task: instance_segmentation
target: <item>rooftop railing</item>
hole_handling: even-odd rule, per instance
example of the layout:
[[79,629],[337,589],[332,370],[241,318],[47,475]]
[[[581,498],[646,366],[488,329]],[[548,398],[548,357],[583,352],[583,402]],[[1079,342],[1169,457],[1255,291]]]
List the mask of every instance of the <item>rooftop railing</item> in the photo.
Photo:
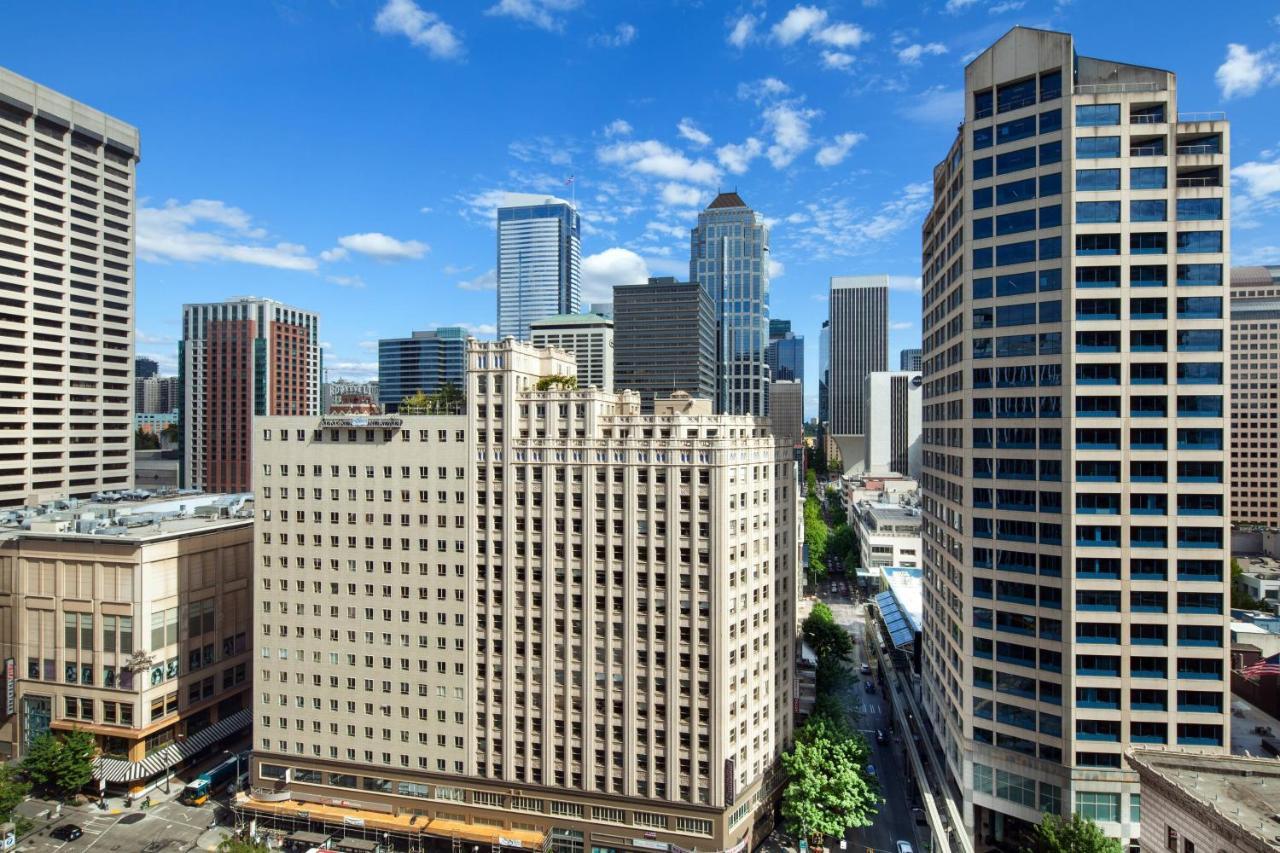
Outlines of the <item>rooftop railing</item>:
[[1074,86],[1074,94],[1078,95],[1087,94],[1108,94],[1138,92],[1150,92],[1165,91],[1166,87],[1163,83],[1149,82],[1134,82],[1130,83],[1092,84],[1083,84]]
[[1185,123],[1209,121],[1222,121],[1226,120],[1226,113],[1222,111],[1209,111],[1205,112],[1178,112],[1178,119],[1179,123]]

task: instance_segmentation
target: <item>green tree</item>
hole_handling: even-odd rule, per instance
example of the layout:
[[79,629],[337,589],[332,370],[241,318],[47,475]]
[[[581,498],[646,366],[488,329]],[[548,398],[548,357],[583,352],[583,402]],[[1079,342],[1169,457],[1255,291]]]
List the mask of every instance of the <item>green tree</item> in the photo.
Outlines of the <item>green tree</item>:
[[815,605],[809,616],[802,622],[802,632],[805,640],[818,656],[820,661],[825,658],[846,659],[852,651],[852,642],[847,632],[836,623],[828,605],[819,601]]
[[833,529],[827,549],[828,553],[839,558],[846,572],[858,563],[858,556],[853,531],[847,523],[841,522]]
[[402,399],[398,408],[399,414],[414,415],[428,415],[457,413],[460,409],[463,399],[462,391],[451,383],[447,382],[430,395],[420,390]]
[[11,820],[15,809],[26,797],[30,793],[31,785],[19,777],[18,768],[13,765],[3,764],[0,768],[0,823]]
[[160,445],[159,437],[153,432],[139,428],[135,431],[134,440],[135,449],[142,450],[148,450],[159,449]]
[[256,842],[243,840],[233,837],[226,837],[221,841],[216,849],[217,853],[270,853],[270,848],[263,844]]
[[535,390],[540,391],[550,390],[554,388],[566,390],[578,389],[578,381],[576,376],[560,375],[551,375],[540,378],[535,384]]
[[1036,853],[1121,853],[1122,847],[1120,841],[1107,837],[1095,822],[1074,812],[1069,820],[1050,814],[1045,814],[1033,834]]
[[782,814],[796,834],[816,842],[826,836],[842,837],[847,829],[870,825],[880,800],[878,786],[865,770],[868,758],[868,748],[862,736],[851,733],[840,721],[824,716],[812,716],[797,733],[795,747],[782,758],[789,780],[783,792]]
[[22,768],[30,782],[44,792],[63,798],[73,795],[82,789],[92,779],[93,759],[96,753],[96,743],[91,733],[76,729],[59,738],[47,733],[34,740],[22,764]]

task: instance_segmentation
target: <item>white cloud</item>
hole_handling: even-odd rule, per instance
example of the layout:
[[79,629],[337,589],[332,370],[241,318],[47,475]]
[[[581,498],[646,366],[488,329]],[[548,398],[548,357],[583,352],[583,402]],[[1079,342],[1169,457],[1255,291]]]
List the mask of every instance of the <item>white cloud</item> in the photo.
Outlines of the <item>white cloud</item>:
[[358,342],[357,347],[362,350],[369,351],[377,351],[379,347],[379,343],[378,340],[365,340]]
[[774,258],[770,257],[768,264],[768,278],[772,281],[782,277],[785,273],[785,265],[780,261]]
[[1268,163],[1251,161],[1235,167],[1231,170],[1232,176],[1240,180],[1244,187],[1246,194],[1253,196],[1262,196],[1280,193],[1280,161]]
[[135,336],[136,343],[147,345],[167,345],[176,344],[177,338],[171,335],[156,335],[141,331],[138,331]]
[[[836,257],[851,257],[873,253],[886,240],[906,229],[918,226],[921,218],[929,208],[932,185],[923,181],[906,185],[898,195],[869,210],[857,207],[845,195],[834,195],[809,202],[806,206],[808,221],[788,230],[789,245],[802,252],[803,256],[820,260]],[[903,290],[903,285],[891,278],[890,287]],[[919,278],[914,278],[914,289],[919,290]]]
[[1025,5],[1025,0],[1005,0],[1005,2],[1001,2],[994,4],[988,8],[988,13],[994,15],[1002,14],[1008,12],[1021,10]]
[[424,206],[419,208],[419,212],[423,214],[429,214],[433,212],[432,208],[428,206]]
[[559,32],[563,27],[563,22],[556,13],[571,11],[581,5],[581,0],[501,0],[485,11],[487,15],[510,17],[548,31]]
[[815,161],[819,166],[828,167],[837,165],[844,160],[853,146],[864,140],[865,134],[854,132],[846,132],[838,136],[830,143],[820,148],[815,157]]
[[897,54],[900,63],[911,65],[916,65],[920,64],[921,57],[925,55],[943,55],[947,53],[947,49],[943,44],[934,42],[923,44],[911,44],[899,50]]
[[854,57],[850,54],[838,51],[824,50],[821,53],[824,67],[837,70],[846,70],[852,66],[854,62]]
[[623,21],[617,25],[613,32],[595,34],[588,40],[592,45],[611,48],[623,47],[632,43],[638,35],[638,29],[633,25]]
[[659,221],[650,221],[646,226],[646,231],[677,239],[688,239],[690,235],[689,229],[676,225]]
[[[427,244],[414,240],[402,241],[379,232],[365,232],[339,237],[338,242],[341,250],[346,250],[341,257],[347,257],[346,252],[354,252],[366,255],[380,261],[391,261],[420,259],[431,249]],[[338,249],[328,251],[335,254]]]
[[273,245],[262,242],[267,235],[264,229],[254,226],[250,216],[245,211],[217,200],[195,199],[183,204],[170,198],[162,207],[140,206],[138,210],[137,252],[142,260],[152,262],[178,261],[195,263],[225,261],[283,269],[309,271],[317,268],[317,261],[308,255],[304,246],[280,241]]
[[508,154],[524,163],[549,164],[559,166],[566,166],[572,163],[576,148],[571,141],[562,138],[558,139],[545,135],[541,135],[525,139],[516,140],[508,144]]
[[1280,67],[1275,60],[1276,50],[1275,46],[1254,52],[1250,51],[1246,45],[1232,43],[1227,46],[1227,57],[1221,66],[1216,70],[1215,79],[1225,100],[1238,96],[1245,97],[1255,94],[1261,87],[1273,85],[1280,81]]
[[742,49],[754,38],[756,25],[763,19],[748,13],[733,21],[726,41],[735,48]]
[[611,138],[630,135],[633,131],[631,124],[623,119],[619,118],[614,120],[604,128],[604,134],[607,138]]
[[436,13],[424,10],[411,0],[389,0],[378,13],[374,22],[376,31],[384,35],[403,35],[415,46],[423,48],[434,58],[447,59],[460,57],[464,53],[462,43],[451,26],[442,20]]
[[325,367],[334,373],[346,376],[354,381],[370,379],[376,379],[378,374],[378,362],[373,362],[350,360],[333,360],[325,358]]
[[320,260],[327,262],[334,262],[347,259],[349,256],[349,251],[341,247],[337,247],[325,250],[319,253]]
[[612,300],[612,288],[617,285],[644,284],[649,276],[649,268],[645,260],[633,251],[618,247],[613,247],[596,254],[583,258],[581,263],[582,299],[586,303]]
[[704,147],[712,142],[712,138],[705,132],[698,128],[692,119],[688,118],[682,118],[678,124],[677,129],[680,136],[697,147]]
[[662,203],[669,206],[697,206],[702,198],[702,191],[694,187],[673,182],[663,185],[661,192]]
[[342,287],[348,287],[356,289],[363,289],[366,285],[362,278],[358,276],[347,276],[335,275],[333,276],[327,276],[325,280]]
[[496,272],[495,267],[490,269],[474,278],[458,282],[456,286],[460,289],[470,291],[493,291],[497,289]]
[[497,330],[495,324],[476,324],[464,322],[459,323],[439,324],[460,327],[467,331],[470,335],[478,338],[491,337],[495,335]]
[[889,324],[889,329],[892,331],[903,331],[912,329],[915,325],[909,321],[896,321]]
[[744,174],[749,168],[750,162],[763,153],[763,145],[756,137],[750,137],[742,144],[727,144],[718,148],[716,152],[718,161],[723,168],[734,174]]
[[602,163],[617,165],[636,173],[672,180],[701,184],[714,184],[720,175],[715,165],[703,159],[691,160],[683,154],[655,140],[620,142],[597,149],[597,157]]
[[453,276],[461,273],[470,271],[473,268],[469,265],[463,266],[451,264],[447,264],[442,269],[443,273],[448,276]]
[[1240,249],[1234,245],[1232,260],[1236,265],[1245,266],[1280,264],[1280,246],[1259,246],[1249,249]]
[[964,101],[964,90],[957,89],[953,90],[940,86],[936,86],[906,100],[907,104],[898,111],[900,115],[910,120],[925,124],[955,124],[963,119]]
[[946,0],[945,10],[949,13],[955,14],[975,5],[979,0]]
[[828,12],[815,6],[796,5],[780,20],[773,26],[771,32],[774,39],[784,46],[793,44],[806,37],[812,42],[839,48],[857,48],[870,37],[860,26],[845,22],[828,22]]
[[782,81],[773,77],[767,77],[750,83],[746,82],[740,83],[737,89],[737,95],[739,99],[759,102],[780,97],[790,92],[790,87]]
[[1258,218],[1280,211],[1280,159],[1270,161],[1249,161],[1234,167],[1231,172],[1236,189],[1231,198],[1231,214],[1233,226],[1240,229],[1257,228],[1261,223]]
[[785,168],[801,153],[811,145],[809,133],[811,120],[819,115],[818,111],[786,103],[779,103],[766,109],[763,116],[766,125],[773,135],[773,143],[766,151],[768,158],[775,168]]

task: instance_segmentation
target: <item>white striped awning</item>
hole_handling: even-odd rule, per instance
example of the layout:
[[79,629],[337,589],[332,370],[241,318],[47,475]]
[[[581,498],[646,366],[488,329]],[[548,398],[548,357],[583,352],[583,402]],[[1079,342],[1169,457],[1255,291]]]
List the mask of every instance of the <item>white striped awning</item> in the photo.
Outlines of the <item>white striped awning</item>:
[[180,763],[214,743],[237,731],[248,727],[252,720],[252,712],[248,709],[242,709],[210,726],[152,753],[139,762],[103,757],[95,759],[94,778],[111,782],[129,782],[150,777]]

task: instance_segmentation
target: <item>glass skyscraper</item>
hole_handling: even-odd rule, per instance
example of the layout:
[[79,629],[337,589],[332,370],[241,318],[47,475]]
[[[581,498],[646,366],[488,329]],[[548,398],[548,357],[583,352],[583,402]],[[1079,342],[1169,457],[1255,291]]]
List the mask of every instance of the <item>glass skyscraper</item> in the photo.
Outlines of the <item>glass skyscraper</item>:
[[441,327],[433,330],[413,332],[410,338],[384,339],[378,341],[378,401],[386,413],[397,413],[401,401],[418,393],[433,394],[449,383],[461,394],[465,379],[466,353],[468,332],[462,327]]
[[736,192],[720,193],[698,217],[698,222],[691,234],[690,279],[699,283],[710,295],[716,312],[717,332],[716,408],[719,413],[767,415],[770,374],[766,359],[769,330],[769,230],[761,215],[749,208]]
[[1222,113],[1178,113],[1176,77],[1169,71],[1080,56],[1069,34],[1016,27],[965,67],[965,118],[947,155],[933,170],[934,204],[922,228],[924,413],[923,418],[923,701],[963,804],[963,819],[973,836],[1007,848],[1045,813],[1091,817],[1112,837],[1134,844],[1149,813],[1124,752],[1133,746],[1222,754],[1230,749],[1229,533],[1227,316],[1229,127]]
[[771,372],[771,380],[792,380],[803,382],[804,376],[804,337],[794,335],[790,329],[790,321],[770,319],[770,339],[767,349],[766,360]]
[[550,196],[509,193],[497,213],[497,332],[499,339],[509,336],[528,341],[530,322],[552,316],[578,313],[580,301],[580,217],[571,202]]

